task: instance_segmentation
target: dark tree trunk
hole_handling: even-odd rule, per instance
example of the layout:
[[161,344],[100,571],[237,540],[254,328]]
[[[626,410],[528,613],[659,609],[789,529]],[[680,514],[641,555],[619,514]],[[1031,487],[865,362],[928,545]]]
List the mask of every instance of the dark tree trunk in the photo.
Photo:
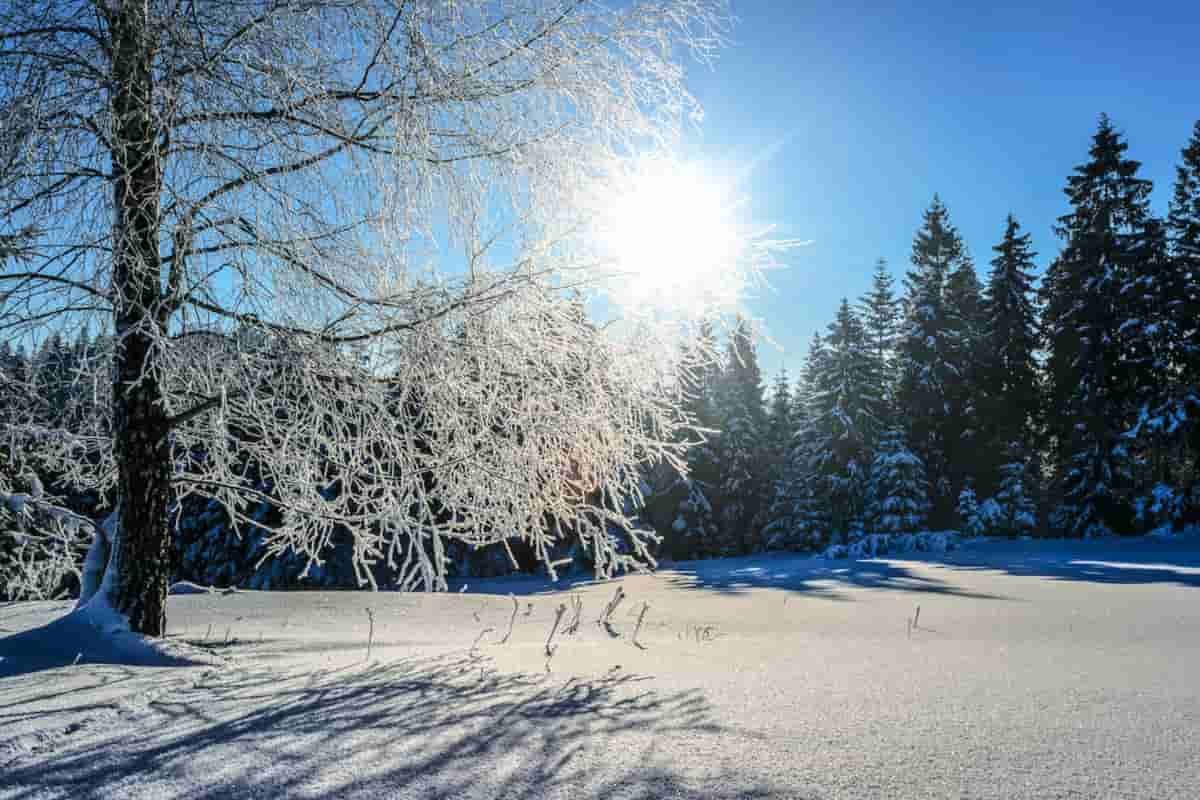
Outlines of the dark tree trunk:
[[168,506],[170,499],[171,463],[166,412],[163,406],[160,376],[154,362],[166,318],[158,249],[161,176],[158,154],[160,135],[153,108],[152,44],[144,2],[124,2],[111,13],[114,197],[113,288],[116,295],[115,326],[118,341],[114,374],[114,435],[119,477],[120,527],[116,557],[115,608],[127,616],[133,631],[151,636],[164,635],[169,562]]

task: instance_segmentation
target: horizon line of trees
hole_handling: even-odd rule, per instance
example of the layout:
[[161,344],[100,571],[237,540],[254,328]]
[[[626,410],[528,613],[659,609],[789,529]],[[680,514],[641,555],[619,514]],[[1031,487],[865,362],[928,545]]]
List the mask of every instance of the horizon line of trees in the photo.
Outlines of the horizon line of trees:
[[[734,555],[766,549],[816,549],[870,534],[957,529],[969,534],[1082,536],[1137,533],[1199,521],[1200,390],[1200,121],[1183,151],[1167,216],[1159,220],[1149,210],[1150,182],[1140,177],[1122,136],[1102,116],[1088,158],[1066,181],[1071,210],[1057,221],[1062,247],[1038,283],[1030,237],[1009,214],[983,280],[945,205],[936,194],[913,238],[910,268],[899,291],[885,261],[877,262],[870,290],[855,303],[843,298],[824,334],[814,335],[801,376],[794,383],[782,371],[765,391],[750,322],[738,320],[720,345],[714,324],[703,324],[681,354],[683,410],[695,424],[685,478],[664,465],[648,474],[642,518],[664,538],[658,552],[681,557]],[[310,565],[301,554],[280,553],[263,563],[280,511],[267,500],[273,489],[256,483],[259,493],[236,512],[243,516],[240,532],[227,511],[204,496],[188,499],[171,511],[175,577],[269,588],[295,586]],[[79,431],[81,424],[104,424],[105,373],[94,364],[105,359],[110,338],[82,331],[72,340],[52,333],[31,353],[0,341],[0,405],[43,430]],[[524,540],[474,553],[463,547],[450,555],[460,576],[536,568],[538,561]],[[0,443],[0,483],[16,488],[32,474],[52,493],[63,492],[55,473]],[[310,576],[319,585],[356,585],[351,534],[333,533],[326,566]],[[73,512],[93,518],[112,501],[95,491],[65,496]],[[22,535],[1,538],[0,561],[46,557],[12,543],[29,540]],[[59,549],[86,546],[76,532],[46,540]],[[555,557],[581,558],[576,546],[563,542]]]
[[[1183,149],[1166,218],[1155,217],[1148,204],[1152,188],[1107,116],[1101,115],[1086,162],[1076,167],[1065,183],[1071,210],[1056,221],[1061,248],[1039,280],[1030,237],[1010,213],[983,279],[944,202],[935,194],[913,239],[910,263],[900,293],[884,260],[877,262],[870,290],[854,304],[844,297],[825,333],[814,334],[802,373],[794,384],[783,370],[765,392],[748,324],[734,328],[719,362],[689,374],[690,413],[712,434],[690,451],[687,479],[660,476],[646,512],[676,557],[732,555],[763,549],[807,549],[848,542],[865,534],[955,529],[969,534],[1087,536],[1143,533],[1158,526],[1199,523],[1200,401],[1200,121]],[[713,328],[702,327],[691,352],[714,351]]]

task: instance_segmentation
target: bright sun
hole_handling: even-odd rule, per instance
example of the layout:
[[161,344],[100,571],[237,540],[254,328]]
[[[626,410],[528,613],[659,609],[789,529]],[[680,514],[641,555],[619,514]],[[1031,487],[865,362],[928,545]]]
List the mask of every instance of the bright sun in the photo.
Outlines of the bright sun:
[[743,273],[740,263],[745,234],[734,221],[735,205],[726,187],[695,167],[660,159],[641,163],[623,183],[601,216],[601,243],[618,270],[616,293],[623,303],[687,310],[734,301],[742,289]]

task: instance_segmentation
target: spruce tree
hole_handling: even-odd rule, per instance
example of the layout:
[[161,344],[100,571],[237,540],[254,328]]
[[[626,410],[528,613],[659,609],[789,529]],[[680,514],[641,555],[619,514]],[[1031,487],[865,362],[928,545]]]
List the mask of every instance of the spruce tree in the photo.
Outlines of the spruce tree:
[[803,550],[822,545],[828,536],[828,512],[818,495],[816,477],[811,467],[814,435],[809,419],[812,396],[813,375],[826,358],[824,344],[819,334],[814,333],[806,359],[805,368],[793,391],[790,416],[793,428],[781,478],[776,482],[763,534],[766,546],[771,549]]
[[965,253],[948,276],[945,294],[948,377],[946,396],[950,411],[945,421],[946,465],[951,490],[956,496],[969,484],[974,483],[985,491],[991,488],[989,483],[979,484],[980,477],[986,477],[985,438],[982,423],[983,398],[982,394],[984,309],[982,288],[971,259]]
[[762,379],[749,322],[740,316],[729,335],[724,366],[717,385],[717,414],[721,431],[716,447],[719,475],[717,494],[719,539],[716,554],[731,555],[752,552],[759,544],[756,522],[760,522],[760,511],[768,500],[763,453],[766,425]]
[[933,525],[947,528],[953,520],[954,500],[949,464],[952,407],[949,392],[956,379],[956,343],[947,311],[944,294],[949,273],[965,258],[964,245],[941,199],[937,195],[924,213],[922,226],[915,235],[911,257],[913,268],[906,276],[904,305],[905,317],[898,345],[899,377],[897,407],[899,417],[907,427],[909,444],[925,467],[931,487]]
[[764,470],[767,478],[767,501],[762,509],[765,512],[774,494],[773,488],[777,482],[781,480],[795,428],[793,417],[793,403],[790,381],[785,368],[781,368],[775,379],[769,396],[763,451],[766,461]]
[[1032,274],[1035,267],[1030,235],[1022,232],[1018,221],[1010,213],[1001,242],[995,246],[985,296],[980,388],[984,405],[981,416],[987,433],[983,447],[989,474],[980,481],[990,486],[990,480],[1000,479],[999,467],[1008,462],[1008,447],[1015,441],[1026,454],[1034,451],[1041,419],[1041,383],[1035,354],[1038,348],[1038,312]]
[[1043,293],[1046,301],[1045,321],[1050,389],[1050,428],[1057,445],[1058,500],[1054,521],[1067,534],[1087,536],[1128,530],[1132,522],[1130,459],[1124,434],[1134,393],[1128,371],[1122,363],[1123,343],[1120,328],[1125,320],[1123,290],[1145,250],[1151,183],[1136,176],[1141,164],[1124,156],[1128,145],[1103,115],[1090,148],[1090,161],[1077,167],[1064,188],[1073,210],[1059,219],[1056,229],[1065,246],[1049,270]]
[[1175,461],[1172,445],[1182,441],[1182,427],[1174,414],[1178,376],[1182,370],[1181,348],[1186,344],[1187,329],[1195,323],[1179,315],[1188,287],[1177,260],[1171,257],[1165,228],[1158,220],[1148,219],[1131,258],[1121,291],[1121,321],[1116,332],[1121,351],[1120,393],[1128,407],[1126,413],[1133,426],[1125,435],[1135,443],[1138,456],[1131,464],[1132,470],[1134,502],[1143,504],[1156,487],[1172,484]]
[[813,363],[809,417],[811,436],[810,467],[819,482],[819,494],[827,504],[833,530],[846,535],[863,524],[870,457],[880,429],[880,399],[875,396],[873,360],[862,324],[847,300],[843,299],[836,318],[829,326],[824,341],[824,357]]
[[885,259],[880,258],[876,263],[870,291],[860,299],[859,308],[867,342],[873,361],[875,395],[881,399],[885,424],[893,423],[896,374],[896,363],[895,350],[901,324],[900,304],[895,295],[894,282]]
[[681,387],[683,395],[682,405],[696,429],[687,434],[692,444],[687,453],[688,475],[681,480],[672,474],[665,482],[669,485],[661,492],[670,506],[666,521],[666,548],[673,557],[682,558],[715,553],[718,528],[713,501],[720,479],[717,446],[719,422],[716,406],[716,393],[719,368],[716,339],[711,322],[702,321],[698,327],[696,341],[685,344],[681,359]]
[[1030,486],[1033,478],[1029,460],[1023,445],[1020,441],[1012,441],[1006,449],[1006,461],[1000,468],[999,485],[994,499],[999,509],[995,532],[1013,538],[1032,534],[1036,527],[1036,505]]
[[1200,121],[1196,121],[1189,141],[1182,151],[1166,222],[1166,230],[1175,279],[1182,284],[1169,309],[1176,329],[1173,375],[1175,379],[1168,391],[1167,406],[1162,413],[1174,427],[1175,438],[1181,449],[1179,462],[1191,464],[1191,473],[1181,476],[1179,490],[1184,496],[1184,514],[1200,522],[1200,496],[1196,491],[1200,460]]
[[986,531],[986,525],[975,490],[972,485],[968,484],[959,492],[957,504],[957,513],[959,521],[959,531],[965,535],[973,537],[983,535]]
[[929,507],[928,483],[924,467],[920,459],[906,444],[904,432],[899,428],[891,428],[882,436],[870,469],[870,502],[867,526],[871,532],[886,533],[914,533],[925,529]]

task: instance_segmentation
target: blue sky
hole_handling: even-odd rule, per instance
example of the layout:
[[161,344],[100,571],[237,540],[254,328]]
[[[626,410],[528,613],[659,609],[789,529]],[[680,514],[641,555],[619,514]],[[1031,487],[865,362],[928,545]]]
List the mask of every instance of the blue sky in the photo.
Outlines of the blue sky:
[[771,288],[749,303],[779,345],[764,344],[759,351],[768,378],[784,363],[795,378],[812,332],[825,326],[843,294],[855,298],[867,288],[875,259],[887,257],[898,282],[907,268],[911,238],[934,192],[941,193],[983,276],[1009,211],[1031,232],[1043,268],[1059,248],[1051,226],[1067,206],[1061,190],[1072,167],[1084,161],[1098,115],[1106,111],[1130,142],[1130,156],[1143,162],[1143,175],[1155,181],[1154,206],[1164,212],[1178,156],[1200,114],[1200,3],[1076,3],[993,5],[983,11],[958,3],[871,4],[733,0],[740,22],[714,70],[694,69],[691,84],[707,115],[689,150],[717,163],[757,163],[744,184],[754,220],[776,223],[780,235],[814,241],[788,257],[788,268],[771,275]]

